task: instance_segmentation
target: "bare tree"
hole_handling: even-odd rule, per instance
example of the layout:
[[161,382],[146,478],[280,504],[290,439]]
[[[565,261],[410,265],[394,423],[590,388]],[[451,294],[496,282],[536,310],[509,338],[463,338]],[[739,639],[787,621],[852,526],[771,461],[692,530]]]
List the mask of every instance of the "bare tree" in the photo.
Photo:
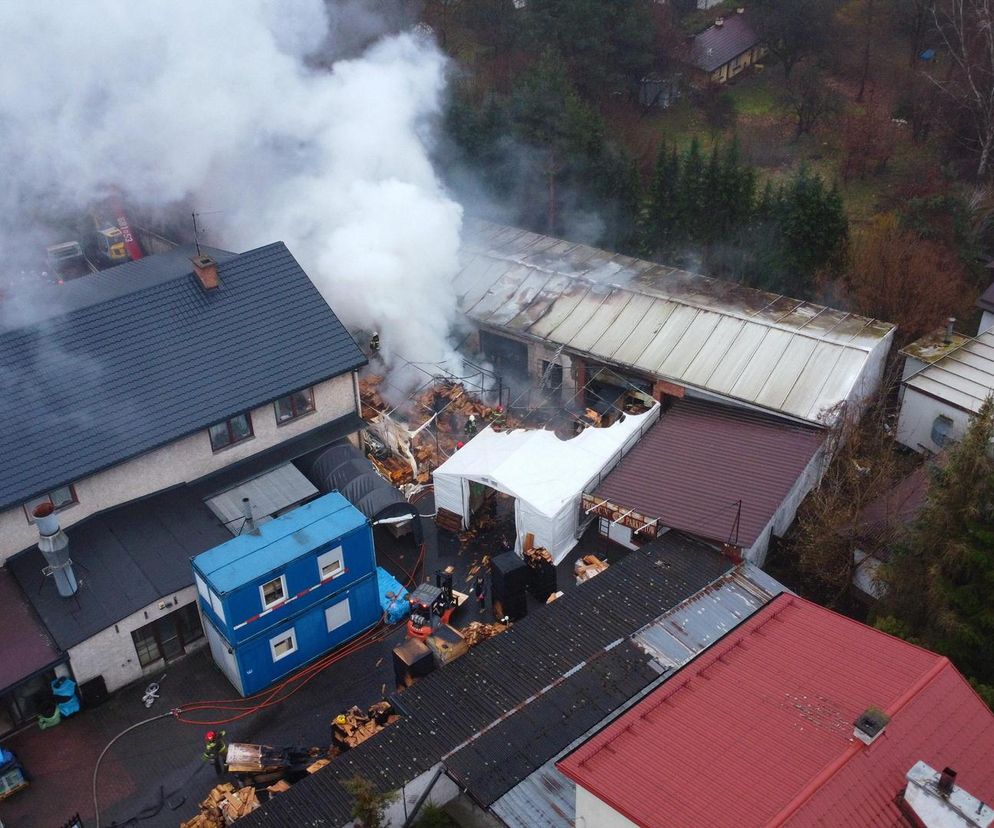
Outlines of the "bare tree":
[[815,64],[807,64],[794,82],[788,85],[785,96],[787,105],[794,113],[796,120],[796,137],[812,132],[825,117],[834,113],[838,108],[838,101],[836,96],[825,84],[819,67]]
[[932,7],[933,21],[951,62],[949,77],[940,80],[933,75],[928,76],[968,117],[973,127],[971,142],[979,155],[977,174],[981,178],[988,174],[994,142],[994,8],[991,0],[941,0]]

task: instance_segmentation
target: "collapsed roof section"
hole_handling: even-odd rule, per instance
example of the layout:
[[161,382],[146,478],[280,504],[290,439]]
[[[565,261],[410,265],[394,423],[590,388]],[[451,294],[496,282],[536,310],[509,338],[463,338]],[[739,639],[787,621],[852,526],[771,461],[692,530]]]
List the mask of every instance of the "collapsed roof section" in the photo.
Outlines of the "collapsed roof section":
[[875,388],[895,329],[891,324],[507,226],[479,221],[468,224],[462,251],[462,266],[453,283],[464,313],[481,326],[564,349],[572,353],[808,422],[825,423],[843,402],[859,400]]

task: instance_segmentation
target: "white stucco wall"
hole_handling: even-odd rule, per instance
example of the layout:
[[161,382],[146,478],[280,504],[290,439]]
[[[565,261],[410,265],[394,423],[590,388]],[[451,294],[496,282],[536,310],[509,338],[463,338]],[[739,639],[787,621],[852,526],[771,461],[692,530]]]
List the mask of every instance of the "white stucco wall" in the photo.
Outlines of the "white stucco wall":
[[[164,672],[164,663],[160,660],[143,669],[140,664],[131,634],[135,630],[194,601],[196,597],[196,588],[191,585],[152,603],[81,643],[69,649],[70,664],[77,681],[81,683],[100,674],[104,676],[108,691],[113,691],[144,676],[157,676]],[[187,648],[187,653],[207,644],[202,637]],[[171,606],[159,608],[160,601],[172,602]]]
[[920,453],[924,451],[937,452],[942,448],[932,441],[932,429],[936,418],[941,415],[948,417],[953,421],[949,438],[956,440],[961,439],[965,434],[972,416],[967,412],[920,392],[913,388],[905,386],[903,390],[896,438],[898,442]]
[[637,828],[637,824],[628,819],[582,787],[577,784],[576,791],[576,813],[575,824],[576,828]]
[[[358,413],[353,376],[351,372],[314,386],[315,411],[283,425],[277,425],[273,403],[251,410],[254,437],[214,453],[206,428],[194,434],[119,464],[102,472],[74,482],[78,503],[61,511],[59,517],[62,527],[67,528],[90,515],[185,482],[190,482],[353,411]],[[0,513],[0,563],[37,541],[37,530],[28,521],[21,504]]]

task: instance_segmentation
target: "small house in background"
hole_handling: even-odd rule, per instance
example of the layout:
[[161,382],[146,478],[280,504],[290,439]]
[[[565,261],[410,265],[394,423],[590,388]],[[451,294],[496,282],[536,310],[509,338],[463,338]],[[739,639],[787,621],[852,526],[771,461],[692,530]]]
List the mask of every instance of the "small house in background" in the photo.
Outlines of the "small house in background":
[[381,618],[372,531],[365,517],[335,491],[193,558],[193,570],[204,629],[214,659],[241,695],[252,695],[374,625]]
[[713,25],[693,38],[690,51],[689,62],[695,71],[695,83],[701,86],[723,84],[760,60],[768,51],[752,27],[744,9],[739,9],[737,13],[724,18],[718,18]]
[[950,319],[947,329],[926,336],[906,346],[901,352],[905,359],[900,395],[900,410],[896,438],[898,442],[920,453],[933,454],[963,437],[973,416],[979,411],[986,398],[994,392],[994,330],[984,331],[973,339],[953,331],[954,320]]

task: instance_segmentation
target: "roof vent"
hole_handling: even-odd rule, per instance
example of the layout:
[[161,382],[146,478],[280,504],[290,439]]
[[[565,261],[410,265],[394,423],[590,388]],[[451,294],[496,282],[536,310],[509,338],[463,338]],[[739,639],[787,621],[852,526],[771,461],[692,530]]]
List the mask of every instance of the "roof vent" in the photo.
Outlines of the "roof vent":
[[219,280],[216,261],[208,255],[199,255],[191,259],[194,268],[194,272],[202,288],[206,291],[212,291],[219,287]]
[[738,7],[736,10],[737,14],[744,14],[745,12],[745,8],[743,7]]
[[714,26],[718,28],[722,27],[724,24],[724,20],[721,16],[715,20]]
[[872,744],[880,735],[890,720],[889,716],[883,711],[875,707],[870,707],[855,721],[853,736],[867,745]]
[[897,799],[898,806],[912,824],[930,828],[989,828],[994,820],[994,809],[955,784],[956,772],[947,767],[940,773],[922,761],[918,761],[906,775],[907,785]]
[[944,340],[943,339],[944,344],[950,344],[952,341],[956,319],[955,317],[949,317],[946,324]]

